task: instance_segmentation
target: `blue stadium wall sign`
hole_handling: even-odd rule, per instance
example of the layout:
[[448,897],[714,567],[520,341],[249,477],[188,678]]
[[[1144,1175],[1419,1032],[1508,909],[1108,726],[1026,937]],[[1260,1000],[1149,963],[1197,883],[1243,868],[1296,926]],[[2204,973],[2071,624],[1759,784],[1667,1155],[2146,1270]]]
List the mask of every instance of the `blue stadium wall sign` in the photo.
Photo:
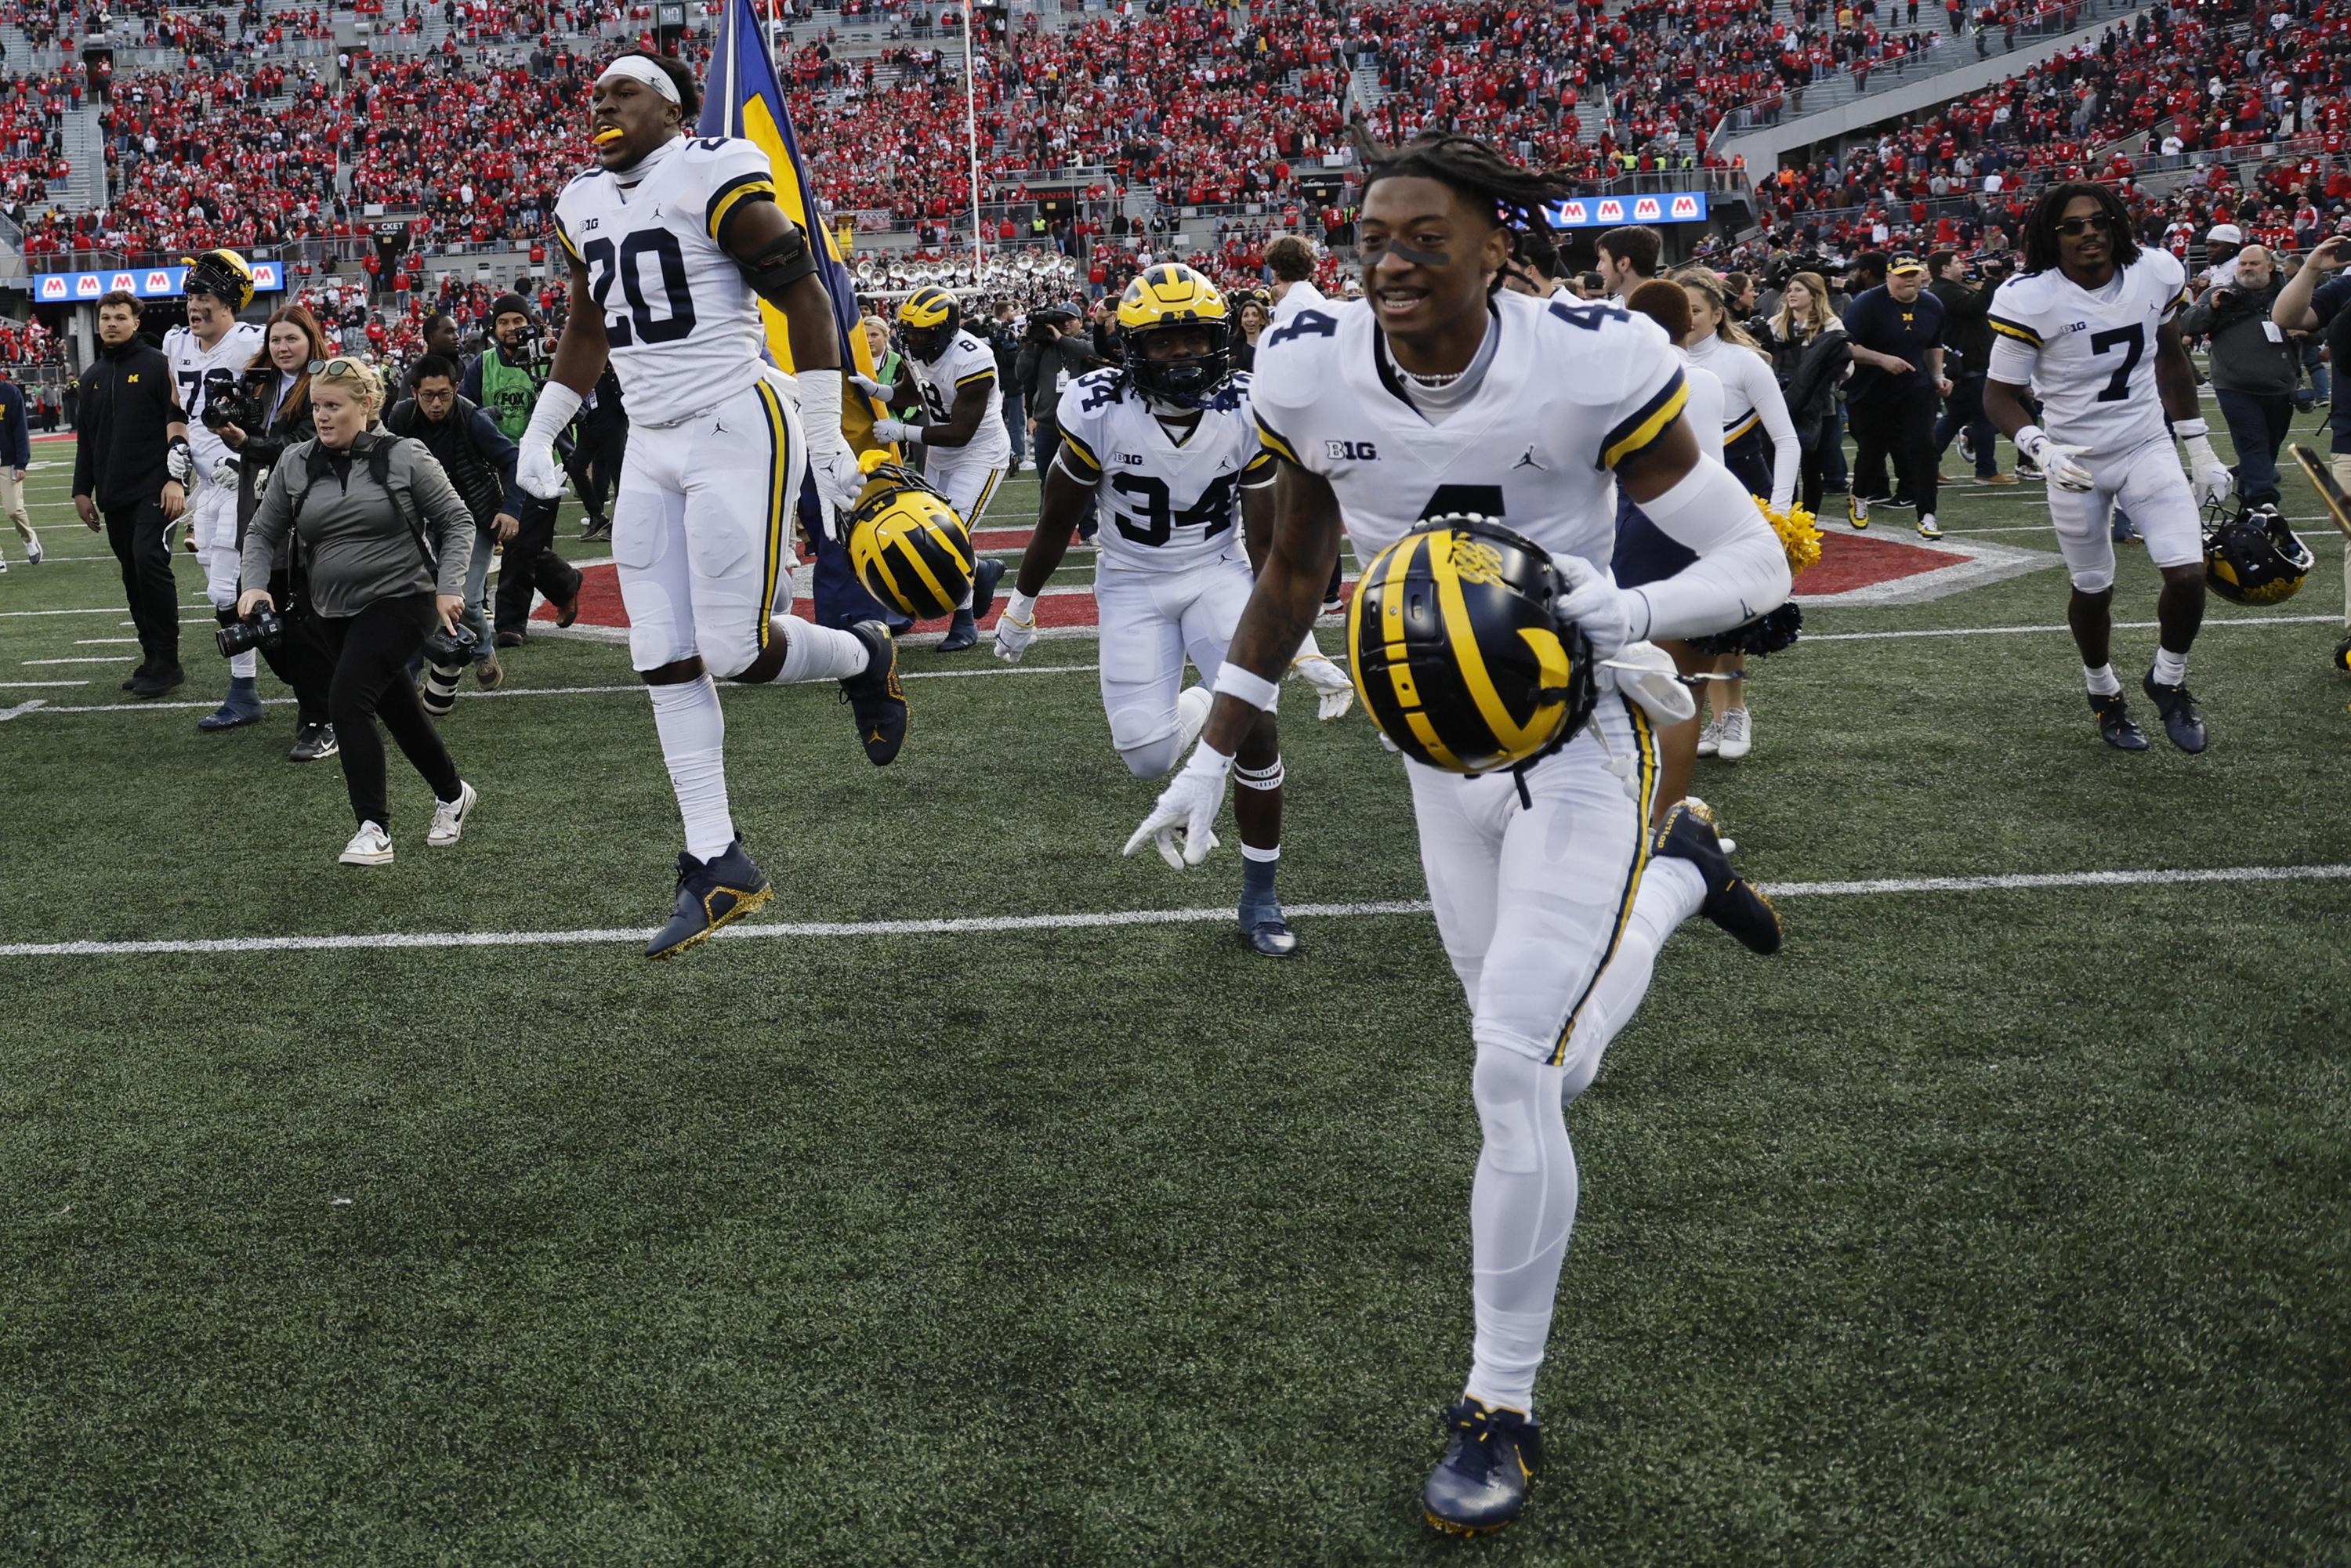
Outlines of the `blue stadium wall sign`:
[[[32,280],[35,299],[44,304],[83,300],[95,301],[110,291],[127,291],[141,298],[175,297],[180,294],[187,267],[181,266],[116,269],[103,272],[80,272],[38,275]],[[252,261],[256,292],[281,292],[285,287],[282,264],[277,261]]]
[[1708,199],[1705,192],[1680,192],[1642,195],[1573,198],[1555,204],[1546,211],[1552,228],[1612,226],[1628,224],[1701,222],[1708,217]]

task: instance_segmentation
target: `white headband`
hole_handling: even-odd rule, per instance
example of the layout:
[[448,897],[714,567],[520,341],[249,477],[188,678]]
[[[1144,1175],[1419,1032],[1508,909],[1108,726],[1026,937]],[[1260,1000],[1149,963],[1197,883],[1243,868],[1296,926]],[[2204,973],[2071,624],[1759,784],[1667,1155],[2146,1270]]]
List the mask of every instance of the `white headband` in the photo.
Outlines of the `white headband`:
[[610,63],[597,79],[600,84],[609,78],[621,77],[638,81],[651,88],[674,105],[683,106],[674,83],[667,75],[642,55],[624,55]]

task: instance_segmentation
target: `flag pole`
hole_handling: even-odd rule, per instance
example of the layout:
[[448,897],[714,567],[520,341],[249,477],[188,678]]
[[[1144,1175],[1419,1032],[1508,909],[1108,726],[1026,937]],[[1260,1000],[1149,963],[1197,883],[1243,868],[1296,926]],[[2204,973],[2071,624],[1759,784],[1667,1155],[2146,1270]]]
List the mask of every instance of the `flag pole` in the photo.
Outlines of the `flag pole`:
[[973,238],[975,284],[984,262],[981,230],[979,161],[977,133],[977,86],[974,61],[973,35],[977,21],[973,0],[964,0],[962,26],[967,89],[967,125]]

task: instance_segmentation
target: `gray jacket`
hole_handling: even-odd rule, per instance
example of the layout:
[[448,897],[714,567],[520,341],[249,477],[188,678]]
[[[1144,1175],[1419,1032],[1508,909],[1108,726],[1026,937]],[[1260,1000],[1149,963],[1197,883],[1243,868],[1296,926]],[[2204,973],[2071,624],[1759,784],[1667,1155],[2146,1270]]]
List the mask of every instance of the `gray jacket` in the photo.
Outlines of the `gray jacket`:
[[2212,287],[2180,318],[2180,331],[2189,336],[2210,335],[2210,371],[2213,388],[2255,395],[2289,395],[2297,391],[2302,341],[2277,331],[2277,341],[2272,341],[2271,312],[2283,284],[2274,275],[2265,290]]
[[[274,468],[266,493],[247,529],[242,554],[243,581],[266,583],[278,543],[292,527],[299,544],[314,613],[328,617],[351,616],[380,599],[434,592],[462,597],[475,534],[475,521],[441,467],[421,443],[372,430],[359,436],[344,453],[335,453],[314,439],[287,447]],[[382,486],[376,483],[371,450],[381,443],[390,448]],[[434,541],[434,559],[429,560],[418,529]],[[304,497],[298,522],[294,518],[296,496]]]

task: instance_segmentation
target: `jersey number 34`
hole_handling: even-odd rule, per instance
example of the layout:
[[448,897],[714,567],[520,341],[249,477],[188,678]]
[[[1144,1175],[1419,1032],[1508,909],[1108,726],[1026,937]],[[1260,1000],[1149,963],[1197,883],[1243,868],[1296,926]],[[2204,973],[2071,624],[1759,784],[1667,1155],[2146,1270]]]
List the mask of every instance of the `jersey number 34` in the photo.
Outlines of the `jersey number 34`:
[[[674,342],[690,335],[696,322],[684,258],[676,235],[666,228],[635,230],[615,245],[611,238],[599,237],[585,246],[582,255],[589,267],[590,293],[604,310],[608,343],[613,348]],[[657,274],[666,314],[655,316],[643,278],[643,260],[649,252],[657,258]],[[617,275],[629,307],[625,313],[616,309],[608,298]]]

